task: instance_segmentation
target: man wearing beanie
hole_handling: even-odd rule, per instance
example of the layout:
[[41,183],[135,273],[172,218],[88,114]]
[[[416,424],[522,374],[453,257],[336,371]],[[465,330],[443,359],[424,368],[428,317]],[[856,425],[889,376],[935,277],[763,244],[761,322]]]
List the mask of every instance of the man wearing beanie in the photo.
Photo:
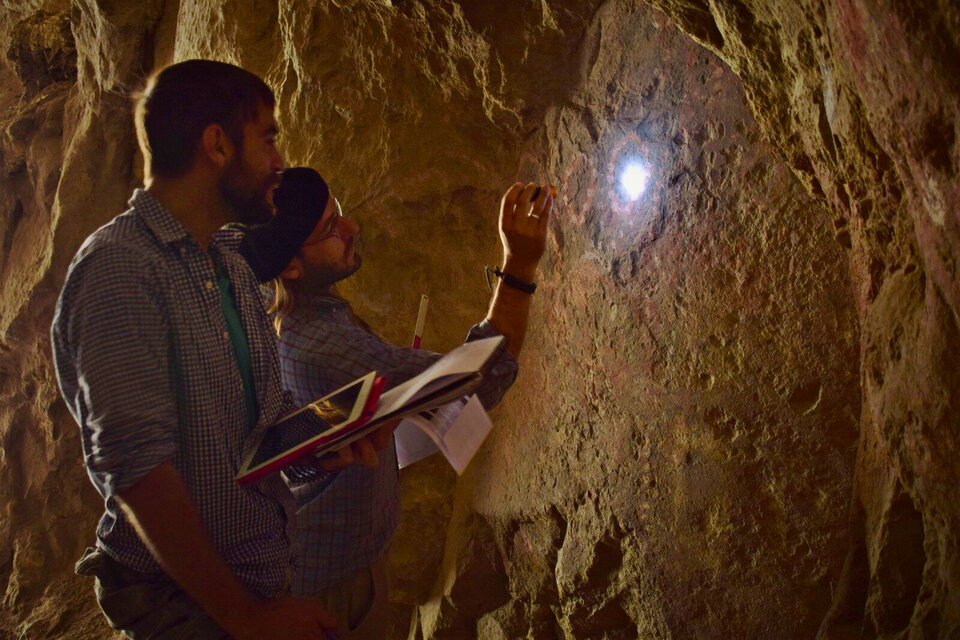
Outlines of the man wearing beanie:
[[[274,292],[272,303],[284,384],[305,404],[375,369],[393,385],[417,375],[440,357],[437,353],[387,344],[354,313],[349,303],[336,294],[336,283],[358,271],[362,262],[355,245],[359,225],[342,215],[341,207],[319,175],[310,168],[288,169],[273,198],[278,212],[270,223],[251,231],[242,239],[240,250],[261,282],[270,282]],[[399,510],[399,483],[395,448],[389,431],[384,430],[332,463],[329,468],[337,468],[358,455],[366,465],[348,467],[321,481],[291,484],[297,500],[299,554],[293,592],[312,596],[346,623],[341,637],[357,639],[389,637],[389,613],[385,574],[384,553],[396,526]],[[517,375],[517,357],[524,337],[535,272],[545,247],[546,228],[556,191],[552,187],[514,184],[501,201],[499,230],[505,257],[486,318],[471,329],[466,340],[505,335],[509,346],[476,392],[487,409],[498,403]]]

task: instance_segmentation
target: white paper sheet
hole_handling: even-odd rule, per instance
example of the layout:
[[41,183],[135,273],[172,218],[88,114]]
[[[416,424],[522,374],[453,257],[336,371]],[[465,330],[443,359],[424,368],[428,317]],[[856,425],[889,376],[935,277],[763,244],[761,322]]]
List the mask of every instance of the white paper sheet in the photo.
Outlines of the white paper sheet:
[[394,432],[398,464],[399,468],[402,469],[439,451],[435,443],[418,424],[409,419],[403,419]]
[[420,415],[412,416],[403,420],[395,432],[395,438],[399,467],[403,468],[428,456],[437,451],[441,451],[458,474],[462,473],[492,428],[492,424],[477,396],[473,395],[443,406],[434,411],[432,418],[428,419]]

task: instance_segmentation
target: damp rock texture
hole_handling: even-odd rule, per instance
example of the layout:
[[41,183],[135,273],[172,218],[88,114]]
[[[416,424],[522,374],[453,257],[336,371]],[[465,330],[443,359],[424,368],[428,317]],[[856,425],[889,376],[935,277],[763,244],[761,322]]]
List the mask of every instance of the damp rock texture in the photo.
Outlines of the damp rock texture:
[[[409,341],[421,292],[431,296],[424,347],[451,349],[487,309],[482,266],[499,260],[496,220],[499,195],[514,181],[549,180],[560,189],[517,383],[492,416],[496,428],[462,478],[435,458],[403,471],[404,513],[390,556],[395,638],[455,639],[955,637],[960,632],[957,486],[960,206],[957,183],[958,11],[951,3],[829,2],[766,3],[753,0],[556,1],[402,0],[367,2],[200,0],[36,0],[0,4],[0,632],[18,638],[110,638],[87,581],[71,574],[73,562],[92,541],[102,503],[82,469],[78,432],[55,388],[47,334],[65,268],[83,237],[121,211],[141,175],[129,99],[158,65],[199,56],[235,62],[261,75],[275,89],[287,163],[316,166],[363,229],[364,268],[342,289],[368,321],[396,343]],[[648,175],[644,192],[633,200],[619,187],[621,171],[637,162]]]
[[958,127],[960,108],[960,10],[955,3],[841,2],[762,3],[655,0],[682,28],[719,54],[740,77],[758,123],[817,199],[830,209],[837,238],[848,253],[860,328],[860,374],[862,405],[849,555],[831,612],[822,629],[825,637],[883,636],[956,637],[960,632],[960,555],[957,544],[960,511],[957,507],[960,379],[958,321],[960,317],[960,205]]

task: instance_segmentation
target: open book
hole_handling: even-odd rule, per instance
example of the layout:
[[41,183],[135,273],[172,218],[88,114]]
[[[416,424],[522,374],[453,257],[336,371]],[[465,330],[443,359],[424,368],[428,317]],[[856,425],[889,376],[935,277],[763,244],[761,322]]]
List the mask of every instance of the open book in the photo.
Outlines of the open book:
[[469,342],[448,353],[420,374],[382,393],[386,381],[373,372],[282,418],[259,434],[246,448],[237,481],[243,484],[254,482],[266,475],[283,469],[311,453],[318,455],[337,450],[374,431],[388,421],[442,406],[472,393],[481,382],[488,365],[498,357],[507,345],[503,335]]
[[428,412],[422,412],[405,417],[394,432],[398,465],[401,469],[440,451],[457,473],[461,475],[493,427],[479,398],[475,395],[469,397],[463,397]]

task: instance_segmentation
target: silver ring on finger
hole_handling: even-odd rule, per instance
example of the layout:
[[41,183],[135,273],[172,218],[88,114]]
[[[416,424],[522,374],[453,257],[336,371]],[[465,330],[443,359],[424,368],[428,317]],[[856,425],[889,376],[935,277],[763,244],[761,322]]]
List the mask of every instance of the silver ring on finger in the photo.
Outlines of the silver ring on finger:
[[539,220],[540,219],[540,215],[539,215],[531,213],[527,215],[529,216],[528,217]]

